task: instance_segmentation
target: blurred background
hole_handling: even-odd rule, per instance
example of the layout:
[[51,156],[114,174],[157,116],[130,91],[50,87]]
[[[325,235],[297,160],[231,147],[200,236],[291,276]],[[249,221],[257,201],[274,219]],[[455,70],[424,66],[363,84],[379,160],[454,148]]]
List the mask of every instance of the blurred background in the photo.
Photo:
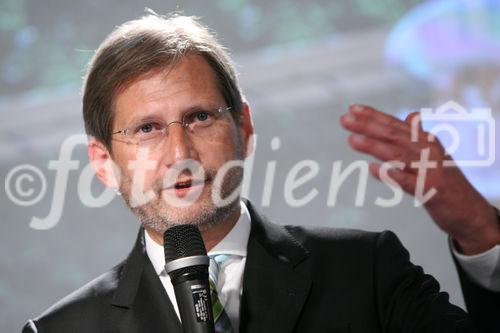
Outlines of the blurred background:
[[[327,205],[332,166],[335,161],[342,161],[343,168],[365,157],[350,150],[346,141],[348,134],[339,125],[339,118],[351,103],[369,104],[399,117],[422,108],[435,108],[452,99],[468,110],[490,107],[492,119],[500,120],[500,0],[417,1],[413,0],[277,1],[248,0],[180,1],[122,1],[0,0],[0,178],[4,181],[0,193],[0,326],[3,332],[19,331],[25,320],[38,314],[54,302],[125,258],[135,238],[139,223],[118,197],[104,207],[92,208],[82,203],[77,190],[78,179],[88,162],[84,145],[78,145],[71,156],[80,164],[69,172],[67,186],[60,196],[54,189],[56,172],[49,168],[50,161],[58,159],[62,142],[71,135],[84,133],[81,112],[80,90],[86,64],[101,41],[116,25],[143,15],[146,6],[161,14],[176,11],[198,16],[217,33],[219,38],[231,51],[238,66],[242,86],[252,108],[257,134],[257,145],[247,193],[256,206],[277,223],[313,225],[395,231],[410,251],[412,261],[437,278],[454,303],[463,306],[463,300],[445,235],[432,222],[423,209],[415,207],[409,195],[396,207],[382,208],[374,204],[376,197],[391,198],[392,192],[384,185],[370,178],[362,208],[354,204],[359,175],[355,173],[343,184],[333,208]],[[293,166],[305,159],[316,160],[320,165],[319,174],[294,193],[299,198],[315,188],[319,193],[305,207],[291,208],[284,196],[284,181]],[[463,169],[468,178],[495,205],[500,206],[500,164],[497,160],[493,165]],[[499,148],[489,146],[485,156],[474,156],[479,136],[477,119],[457,125],[461,141],[455,157],[472,160],[500,154]],[[14,168],[26,164],[38,169],[46,180],[46,193],[37,197],[36,188],[42,189],[44,183],[34,174],[19,181],[24,206],[9,193]],[[55,202],[63,206],[60,222],[46,231],[30,228],[31,217],[46,218]],[[269,204],[263,202],[264,177],[269,161],[276,161],[276,175]],[[97,196],[103,189],[95,179],[92,191]],[[276,136],[281,142],[278,148],[270,146]],[[439,133],[445,143],[451,139],[447,133]]]

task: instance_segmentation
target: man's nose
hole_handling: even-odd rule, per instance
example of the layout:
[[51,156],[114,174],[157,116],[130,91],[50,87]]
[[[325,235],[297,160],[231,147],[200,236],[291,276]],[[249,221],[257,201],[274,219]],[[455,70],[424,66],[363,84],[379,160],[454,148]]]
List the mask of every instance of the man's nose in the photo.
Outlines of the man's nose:
[[168,167],[178,162],[188,159],[195,158],[195,152],[190,138],[186,131],[181,122],[176,121],[169,124],[167,131],[167,135],[165,139],[163,153],[163,160],[167,167]]

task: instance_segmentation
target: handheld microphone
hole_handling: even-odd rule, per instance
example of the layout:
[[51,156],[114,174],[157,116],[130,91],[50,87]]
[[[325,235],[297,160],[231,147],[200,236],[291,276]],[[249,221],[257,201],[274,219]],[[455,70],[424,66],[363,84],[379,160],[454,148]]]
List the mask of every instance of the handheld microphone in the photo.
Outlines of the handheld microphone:
[[197,227],[193,225],[179,225],[169,228],[164,234],[165,270],[170,276],[173,285],[184,333],[215,333],[208,274],[209,260],[203,240]]

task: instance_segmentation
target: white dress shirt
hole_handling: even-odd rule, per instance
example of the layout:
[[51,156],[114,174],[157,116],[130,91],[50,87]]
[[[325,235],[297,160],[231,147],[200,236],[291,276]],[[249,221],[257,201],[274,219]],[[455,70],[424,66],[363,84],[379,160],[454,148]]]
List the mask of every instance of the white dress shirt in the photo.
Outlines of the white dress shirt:
[[[250,215],[247,208],[243,202],[240,202],[241,208],[241,213],[240,217],[235,225],[225,237],[213,248],[208,253],[208,255],[224,254],[231,255],[231,258],[222,263],[218,279],[217,291],[220,300],[231,322],[233,328],[235,332],[239,332],[239,318],[240,302],[242,290],[243,274],[247,253],[247,247],[251,226]],[[145,236],[146,252],[167,293],[180,321],[180,317],[174,290],[169,277],[164,268],[165,264],[164,250],[162,246],[155,242],[146,231]]]
[[500,245],[497,245],[483,253],[472,255],[466,255],[459,253],[455,247],[453,242],[450,237],[449,241],[453,253],[460,265],[473,281],[488,290],[499,292],[500,290]]

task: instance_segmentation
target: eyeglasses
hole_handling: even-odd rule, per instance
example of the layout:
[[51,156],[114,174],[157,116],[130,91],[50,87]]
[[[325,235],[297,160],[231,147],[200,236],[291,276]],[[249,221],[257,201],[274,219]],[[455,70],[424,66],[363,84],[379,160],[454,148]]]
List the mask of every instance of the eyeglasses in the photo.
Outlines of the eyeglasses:
[[127,128],[112,133],[112,135],[121,134],[127,138],[127,143],[134,145],[142,149],[156,150],[165,140],[168,135],[168,130],[169,126],[176,123],[182,126],[188,134],[200,138],[210,138],[215,136],[220,132],[223,121],[222,117],[227,112],[231,110],[231,107],[221,107],[209,110],[201,109],[196,109],[186,113],[182,117],[181,121],[177,120],[173,121],[167,123],[161,120],[155,119],[145,119]]

